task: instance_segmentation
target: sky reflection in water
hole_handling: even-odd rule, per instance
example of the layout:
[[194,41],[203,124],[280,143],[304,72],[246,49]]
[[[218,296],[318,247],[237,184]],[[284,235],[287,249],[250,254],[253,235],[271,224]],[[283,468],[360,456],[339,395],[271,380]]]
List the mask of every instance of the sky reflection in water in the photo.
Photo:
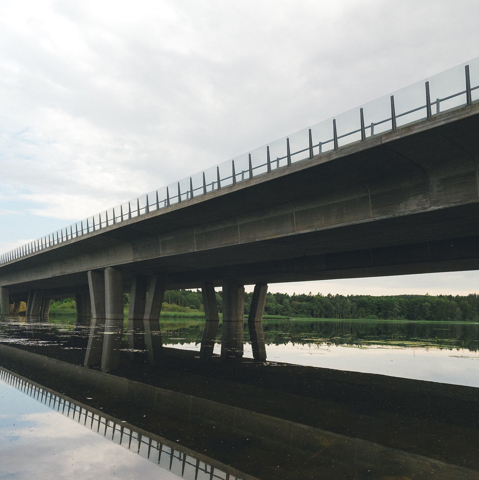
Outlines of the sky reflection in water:
[[0,381],[0,479],[37,480],[56,478],[66,479],[71,478],[86,480],[97,480],[101,478],[117,478],[122,480],[147,479],[173,480],[181,477],[160,468],[155,464],[125,449],[68,418],[63,416],[12,387]]

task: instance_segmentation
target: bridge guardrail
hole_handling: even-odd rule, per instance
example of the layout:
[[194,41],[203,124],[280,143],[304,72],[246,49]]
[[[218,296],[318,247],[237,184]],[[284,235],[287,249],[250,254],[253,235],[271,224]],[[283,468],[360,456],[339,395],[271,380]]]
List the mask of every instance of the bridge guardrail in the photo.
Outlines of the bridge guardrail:
[[203,195],[240,182],[246,182],[259,175],[266,175],[276,169],[286,168],[292,164],[366,139],[433,116],[444,111],[472,104],[479,99],[479,57],[471,61],[404,88],[391,95],[387,95],[330,119],[321,122],[203,171],[72,224],[15,249],[0,256],[0,265],[12,262],[24,257],[56,246],[69,240],[87,235],[112,225]]

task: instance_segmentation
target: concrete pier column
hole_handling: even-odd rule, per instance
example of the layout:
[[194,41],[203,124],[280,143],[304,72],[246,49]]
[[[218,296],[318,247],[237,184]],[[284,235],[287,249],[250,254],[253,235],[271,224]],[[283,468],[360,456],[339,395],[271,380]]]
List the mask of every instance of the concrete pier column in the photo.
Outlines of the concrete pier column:
[[34,291],[29,291],[28,294],[26,305],[26,310],[25,314],[26,318],[30,317],[32,309],[33,301]]
[[212,355],[217,333],[219,321],[219,317],[215,290],[212,283],[202,283],[202,294],[206,320],[205,327],[201,344],[200,356],[204,359],[211,358]]
[[158,275],[154,275],[150,277],[148,289],[148,294],[146,302],[144,318],[145,342],[147,350],[148,360],[153,365],[160,354],[161,356],[162,344],[161,332],[159,322],[165,289],[165,280]]
[[121,271],[110,267],[105,269],[105,326],[103,347],[101,363],[101,371],[108,372],[114,370],[120,365],[120,355],[121,339],[123,331],[124,316],[123,313],[123,292],[122,275]]
[[29,293],[27,309],[27,318],[34,320],[40,318],[40,310],[42,305],[43,297],[43,292],[40,290],[36,290]]
[[91,306],[92,318],[87,349],[84,364],[87,367],[97,366],[100,365],[103,346],[105,315],[105,284],[103,272],[95,271],[88,271],[89,293],[91,301]]
[[76,311],[77,315],[76,326],[85,326],[90,325],[92,313],[91,306],[91,300],[89,292],[80,292],[75,294]]
[[148,276],[137,276],[132,279],[128,320],[128,328],[129,348],[132,349],[145,350],[145,340],[144,333],[145,329],[144,324],[144,320],[148,280]]
[[223,286],[223,309],[222,334],[221,357],[227,359],[242,358],[243,354],[244,328],[244,286],[234,281],[226,281]]
[[20,307],[21,303],[20,301],[15,301],[13,305],[13,312],[12,312],[14,316],[18,316],[19,314]]
[[9,294],[8,290],[4,287],[0,287],[0,315],[5,315],[5,316],[10,314],[10,301]]
[[49,298],[44,297],[42,300],[41,305],[41,310],[40,314],[42,319],[47,319],[49,318],[49,314],[51,302],[51,299]]
[[266,361],[266,351],[264,333],[262,323],[262,318],[266,301],[266,298],[268,286],[265,284],[257,284],[254,289],[248,321],[249,332],[252,345],[254,359],[258,361]]

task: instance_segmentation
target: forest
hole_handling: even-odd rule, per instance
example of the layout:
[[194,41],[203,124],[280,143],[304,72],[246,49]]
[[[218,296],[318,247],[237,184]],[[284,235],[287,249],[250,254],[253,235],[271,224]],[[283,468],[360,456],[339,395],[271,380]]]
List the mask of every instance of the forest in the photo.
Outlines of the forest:
[[[475,294],[464,296],[456,296],[444,295],[437,296],[427,295],[402,295],[394,296],[340,295],[302,294],[268,293],[264,313],[265,318],[272,317],[344,319],[424,320],[437,321],[479,321],[479,296]],[[173,316],[194,316],[203,315],[204,310],[201,291],[189,290],[165,291],[162,315]],[[51,313],[75,314],[75,303],[73,299],[66,299],[53,303]],[[245,293],[245,315],[249,313],[253,293]],[[216,295],[219,312],[222,312],[222,296],[220,290]],[[124,306],[127,313],[129,303],[129,295],[124,294]]]
[[[479,296],[472,294],[466,296],[398,295],[400,296],[332,295],[311,294],[290,295],[282,293],[268,293],[265,308],[265,316],[305,317],[309,318],[364,319],[397,319],[447,321],[479,321]],[[177,291],[166,291],[164,299],[166,310],[174,310],[177,305],[179,311],[189,310],[194,311],[203,310],[201,291],[179,290]],[[245,313],[248,314],[251,305],[252,293],[245,293]],[[220,311],[222,303],[221,292],[216,292],[218,306]]]

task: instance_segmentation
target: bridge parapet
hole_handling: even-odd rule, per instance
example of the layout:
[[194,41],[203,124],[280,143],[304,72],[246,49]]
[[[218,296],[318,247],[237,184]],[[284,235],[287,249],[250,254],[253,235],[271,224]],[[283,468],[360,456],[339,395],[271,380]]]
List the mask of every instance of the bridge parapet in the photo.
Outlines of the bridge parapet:
[[365,141],[373,137],[420,121],[427,120],[444,111],[468,106],[479,99],[479,57],[472,61],[436,75],[427,80],[412,85],[390,95],[379,98],[360,107],[319,123],[201,172],[77,222],[0,256],[0,266],[53,248],[68,241],[91,236],[100,230],[149,213],[156,210],[167,209],[174,205],[200,196],[207,198],[222,188],[242,182],[250,182],[254,177],[271,174],[276,170],[290,167],[294,163],[335,151],[353,143]]

